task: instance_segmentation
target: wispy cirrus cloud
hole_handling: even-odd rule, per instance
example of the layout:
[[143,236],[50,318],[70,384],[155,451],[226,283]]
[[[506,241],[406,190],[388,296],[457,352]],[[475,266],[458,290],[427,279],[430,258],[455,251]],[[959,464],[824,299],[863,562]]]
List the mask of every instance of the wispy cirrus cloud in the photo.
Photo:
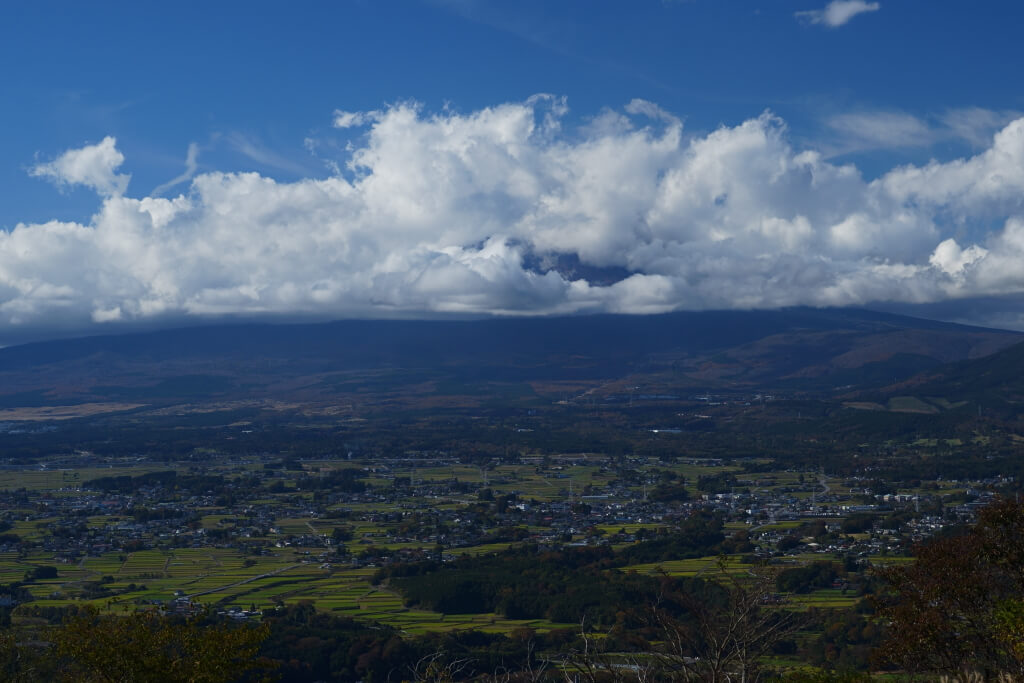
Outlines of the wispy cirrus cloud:
[[831,28],[836,28],[844,25],[859,14],[878,11],[882,5],[878,2],[868,2],[864,0],[834,0],[822,9],[801,11],[795,13],[797,19],[808,24],[821,25]]
[[978,107],[949,109],[938,117],[941,124],[954,136],[967,142],[977,148],[983,148],[991,144],[993,134],[1011,121],[1024,116],[1021,111],[996,111]]
[[235,131],[222,137],[228,146],[249,159],[265,167],[287,172],[299,176],[309,175],[311,169],[304,165],[268,147],[259,140],[260,139]]
[[881,111],[839,114],[828,118],[826,122],[829,128],[840,135],[848,145],[856,146],[862,149],[929,146],[936,141],[936,132],[927,122],[915,116],[903,112]]
[[1016,111],[995,111],[976,107],[959,109],[952,109],[926,116],[917,116],[900,110],[867,110],[848,112],[825,117],[823,122],[829,133],[821,147],[828,157],[851,153],[883,149],[926,148],[939,143],[952,141],[966,144],[976,149],[981,149],[991,144],[993,135],[1012,121],[1024,115]]
[[164,183],[158,186],[152,191],[151,196],[159,196],[163,194],[171,188],[188,181],[194,176],[198,168],[198,161],[199,147],[197,143],[193,142],[188,145],[185,162],[185,169],[183,173]]

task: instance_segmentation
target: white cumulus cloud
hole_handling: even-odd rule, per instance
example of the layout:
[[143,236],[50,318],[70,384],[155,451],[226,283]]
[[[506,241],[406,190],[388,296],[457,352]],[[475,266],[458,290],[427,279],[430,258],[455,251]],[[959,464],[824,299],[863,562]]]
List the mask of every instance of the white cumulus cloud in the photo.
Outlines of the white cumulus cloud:
[[354,112],[339,110],[334,111],[333,127],[343,129],[364,126],[376,120],[380,115],[380,111],[362,112]]
[[687,135],[680,119],[643,100],[568,127],[564,99],[541,96],[464,113],[427,111],[413,103],[398,104],[367,117],[367,130],[338,163],[347,173],[285,182],[254,173],[198,172],[178,197],[129,197],[114,170],[123,162],[113,140],[65,153],[52,164],[62,181],[87,183],[101,195],[101,207],[88,222],[23,223],[0,235],[0,331],[58,324],[98,325],[186,316],[303,314],[322,317],[460,314],[528,315],[600,311],[646,313],[680,310],[930,302],[1024,291],[1024,118],[1009,123],[974,157],[897,168],[868,183],[854,165],[831,163],[820,151],[794,149],[783,121],[769,113],[702,135]]
[[832,0],[825,8],[818,10],[809,10],[796,12],[795,17],[810,24],[818,24],[833,28],[843,26],[853,18],[862,13],[878,11],[881,6],[879,2],[868,2],[864,0]]
[[100,143],[66,151],[52,162],[37,164],[30,171],[30,175],[46,178],[54,182],[59,186],[80,184],[89,187],[105,197],[124,194],[130,179],[130,175],[114,173],[124,161],[124,156],[116,147],[116,139],[108,135]]

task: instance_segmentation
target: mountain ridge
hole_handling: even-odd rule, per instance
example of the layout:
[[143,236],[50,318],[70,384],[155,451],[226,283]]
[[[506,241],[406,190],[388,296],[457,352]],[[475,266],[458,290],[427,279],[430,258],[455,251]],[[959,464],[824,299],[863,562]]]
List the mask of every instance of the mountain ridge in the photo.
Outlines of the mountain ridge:
[[714,311],[638,316],[608,314],[554,318],[492,318],[473,320],[355,320],[293,324],[252,323],[196,327],[38,342],[0,349],[0,407],[116,401],[156,404],[261,398],[322,402],[353,394],[373,395],[486,393],[489,387],[517,384],[543,394],[537,386],[578,383],[594,389],[639,375],[659,384],[710,389],[752,387],[827,392],[846,384],[863,384],[878,388],[948,362],[986,355],[1024,340],[1024,334],[857,309],[790,308],[773,311]]

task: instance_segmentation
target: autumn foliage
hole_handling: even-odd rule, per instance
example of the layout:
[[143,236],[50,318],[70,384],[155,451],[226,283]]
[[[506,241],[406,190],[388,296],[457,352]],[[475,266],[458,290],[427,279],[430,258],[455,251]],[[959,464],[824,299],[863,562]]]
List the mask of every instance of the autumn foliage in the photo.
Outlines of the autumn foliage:
[[880,658],[913,673],[939,674],[963,681],[1009,676],[1018,681],[1024,674],[1024,505],[1015,500],[1004,500],[982,510],[976,525],[965,534],[935,540],[919,548],[915,562],[909,566],[888,568],[880,573],[893,590],[890,598],[882,600],[879,614],[888,621],[890,636],[880,652]]

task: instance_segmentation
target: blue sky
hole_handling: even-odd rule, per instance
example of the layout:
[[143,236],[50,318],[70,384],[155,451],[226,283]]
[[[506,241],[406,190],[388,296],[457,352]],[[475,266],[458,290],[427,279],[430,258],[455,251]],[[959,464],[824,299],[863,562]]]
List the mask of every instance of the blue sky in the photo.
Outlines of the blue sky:
[[[102,3],[9,1],[0,7],[0,184],[0,228],[19,239],[0,240],[0,338],[44,336],[62,328],[88,331],[139,322],[228,316],[514,314],[809,305],[927,305],[994,297],[1009,303],[982,322],[1020,326],[1018,224],[1024,226],[1015,122],[1024,110],[1021,3],[894,0],[750,0],[275,2]],[[253,215],[244,197],[254,192],[271,205]],[[574,273],[555,267],[568,255],[582,266]],[[248,242],[253,248],[225,256],[225,245]],[[519,182],[499,187],[495,174]]]

